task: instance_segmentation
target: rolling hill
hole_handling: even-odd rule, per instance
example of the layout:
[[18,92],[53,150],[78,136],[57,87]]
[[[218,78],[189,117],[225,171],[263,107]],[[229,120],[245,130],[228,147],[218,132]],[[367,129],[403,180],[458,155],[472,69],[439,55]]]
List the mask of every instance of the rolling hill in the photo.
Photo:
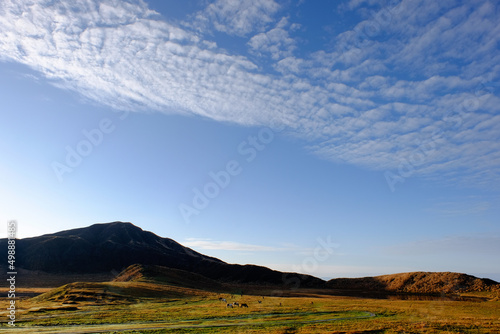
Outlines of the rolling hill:
[[226,288],[224,284],[216,280],[211,279],[201,275],[183,270],[154,265],[147,265],[135,264],[126,268],[117,276],[112,280],[115,282],[144,282],[162,284],[196,289],[216,291],[223,290]]
[[490,279],[482,279],[467,274],[448,272],[410,272],[408,273],[403,273],[371,277],[355,278],[343,278],[333,279],[327,282],[327,286],[332,289],[343,290],[373,292],[401,293],[422,294],[450,294],[470,292],[493,291],[500,291],[500,284]]

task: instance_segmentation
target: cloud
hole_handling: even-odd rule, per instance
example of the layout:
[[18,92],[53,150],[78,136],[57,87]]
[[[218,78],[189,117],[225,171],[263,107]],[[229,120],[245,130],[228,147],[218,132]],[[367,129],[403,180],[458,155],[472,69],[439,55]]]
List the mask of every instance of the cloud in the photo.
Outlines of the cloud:
[[270,53],[272,60],[278,60],[283,58],[292,56],[293,51],[296,47],[296,41],[289,36],[289,24],[287,18],[282,18],[280,22],[276,26],[276,27],[264,33],[261,33],[254,36],[249,40],[248,44],[253,52],[257,54],[266,53]]
[[183,244],[188,247],[195,248],[201,250],[212,250],[235,251],[268,252],[269,251],[273,252],[276,251],[283,251],[283,249],[272,247],[234,242],[228,241],[218,241],[207,239],[188,238]]
[[352,11],[353,10],[365,4],[373,5],[377,3],[377,1],[375,0],[351,0],[345,3],[341,3],[341,5],[342,7]]
[[[500,41],[500,19],[489,1],[461,4],[425,0],[393,2],[374,10],[352,29],[336,35],[329,51],[322,50],[297,57],[292,54],[297,45],[290,36],[294,24],[285,19],[275,22],[280,6],[272,0],[250,1],[217,0],[194,16],[208,27],[233,35],[251,37],[247,41],[252,53],[217,48],[216,40],[204,39],[198,30],[164,21],[142,1],[90,1],[76,0],[72,2],[50,1],[5,0],[0,3],[0,59],[29,65],[59,87],[76,91],[86,98],[113,108],[134,111],[155,111],[199,116],[249,126],[284,125],[288,133],[300,138],[313,153],[330,160],[385,171],[411,167],[411,175],[493,186],[498,185],[500,170],[500,101],[497,83],[500,76],[500,53],[497,46]],[[351,1],[354,10],[362,1]]]
[[194,26],[201,30],[211,26],[218,31],[226,33],[230,35],[245,36],[252,32],[262,30],[269,24],[274,21],[273,15],[281,8],[278,3],[273,0],[217,0],[208,5],[206,9],[196,14]]
[[438,202],[434,204],[432,208],[429,209],[430,212],[436,213],[443,216],[454,217],[461,217],[469,215],[477,215],[485,212],[489,210],[492,206],[491,202],[480,198],[468,197],[470,198],[460,199],[456,201],[448,201]]
[[[196,238],[187,238],[182,244],[188,247],[191,247],[201,251],[206,250],[234,251],[251,252],[268,252],[292,254],[303,257],[312,257],[320,255],[331,254],[329,253],[333,250],[321,248],[321,244],[313,248],[305,247],[292,244],[283,244],[279,246],[272,246],[274,247],[243,243],[231,241],[223,241],[210,239]],[[337,244],[328,244],[328,246],[337,248],[341,246]],[[337,255],[341,254],[336,251],[335,254]]]

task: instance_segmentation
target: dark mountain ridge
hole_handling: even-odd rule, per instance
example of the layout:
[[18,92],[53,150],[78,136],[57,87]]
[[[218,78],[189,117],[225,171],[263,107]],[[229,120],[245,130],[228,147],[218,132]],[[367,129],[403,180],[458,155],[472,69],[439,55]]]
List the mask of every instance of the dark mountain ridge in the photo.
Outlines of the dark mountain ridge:
[[183,246],[171,239],[159,237],[153,233],[145,231],[130,223],[115,222],[104,224],[95,224],[88,227],[63,231],[31,238],[17,240],[17,265],[26,269],[60,273],[97,273],[107,271],[120,271],[132,263],[157,264],[162,263],[167,266],[177,267],[183,266],[188,269],[192,266],[201,262],[225,264],[222,260],[203,255]]
[[[117,222],[96,224],[84,228],[80,228],[29,238],[16,240],[16,265],[27,270],[61,274],[118,273],[132,264],[155,265],[182,270],[205,276],[210,279],[226,282],[281,285],[288,282],[295,285],[299,282],[302,287],[315,286],[321,286],[326,282],[313,276],[293,273],[284,273],[260,266],[254,265],[247,265],[229,264],[216,258],[204,255],[184,246],[169,238],[163,238],[151,232],[145,231],[131,223]],[[6,247],[7,239],[0,239],[0,247]]]

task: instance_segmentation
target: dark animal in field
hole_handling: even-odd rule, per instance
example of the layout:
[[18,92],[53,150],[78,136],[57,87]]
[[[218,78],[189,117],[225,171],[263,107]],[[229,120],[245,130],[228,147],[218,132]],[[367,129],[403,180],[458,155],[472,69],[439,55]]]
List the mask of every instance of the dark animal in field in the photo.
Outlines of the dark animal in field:
[[240,306],[240,307],[244,307],[248,308],[248,305],[246,303],[242,303]]
[[260,300],[258,300],[258,303],[261,304],[263,302]]
[[223,302],[227,302],[225,298],[219,298],[219,301]]
[[237,302],[233,302],[233,305],[238,306],[239,306],[239,303]]
[[232,303],[228,303],[226,306],[226,307],[233,308],[233,304]]

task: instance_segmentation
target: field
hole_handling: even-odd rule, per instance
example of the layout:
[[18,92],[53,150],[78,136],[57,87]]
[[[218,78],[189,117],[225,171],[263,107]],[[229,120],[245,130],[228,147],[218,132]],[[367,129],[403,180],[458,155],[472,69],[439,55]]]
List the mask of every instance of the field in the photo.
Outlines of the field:
[[[141,282],[114,282],[110,283],[75,283],[52,290],[35,298],[23,298],[17,301],[16,326],[15,333],[307,333],[500,333],[500,301],[492,299],[480,301],[461,301],[442,299],[419,300],[381,299],[330,296],[316,290],[296,290],[286,296],[253,295],[239,294],[220,294],[185,288]],[[2,311],[0,315],[3,319],[0,332],[13,333],[13,328],[7,326],[7,311]],[[248,307],[227,308],[226,303],[245,303]],[[32,293],[45,292],[39,289]],[[219,301],[224,297],[228,302]]]

